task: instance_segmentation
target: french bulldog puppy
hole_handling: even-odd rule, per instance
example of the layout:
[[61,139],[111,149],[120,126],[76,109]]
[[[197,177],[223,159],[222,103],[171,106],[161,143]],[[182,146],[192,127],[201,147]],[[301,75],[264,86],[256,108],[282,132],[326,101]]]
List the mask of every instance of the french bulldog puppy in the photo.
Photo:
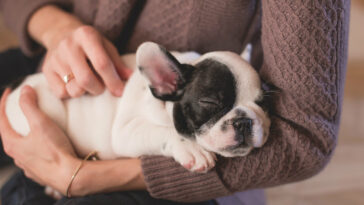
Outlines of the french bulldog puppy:
[[13,128],[19,133],[24,136],[29,133],[29,126],[19,106],[20,87],[27,85],[33,86],[38,95],[39,107],[66,132],[80,157],[84,157],[92,151],[96,150],[100,159],[112,159],[122,157],[137,157],[143,155],[162,155],[172,157],[186,168],[192,171],[207,171],[215,165],[215,153],[226,157],[245,156],[255,147],[261,147],[265,142],[269,133],[270,120],[267,115],[257,103],[262,97],[261,83],[257,72],[240,56],[231,52],[211,52],[201,56],[194,52],[180,53],[171,53],[161,46],[151,42],[145,42],[138,48],[136,54],[129,54],[122,57],[127,66],[136,69],[127,83],[122,97],[115,97],[107,90],[102,94],[97,96],[85,95],[81,97],[64,100],[58,99],[50,90],[43,74],[35,74],[27,77],[23,83],[8,96],[6,108],[6,113]]

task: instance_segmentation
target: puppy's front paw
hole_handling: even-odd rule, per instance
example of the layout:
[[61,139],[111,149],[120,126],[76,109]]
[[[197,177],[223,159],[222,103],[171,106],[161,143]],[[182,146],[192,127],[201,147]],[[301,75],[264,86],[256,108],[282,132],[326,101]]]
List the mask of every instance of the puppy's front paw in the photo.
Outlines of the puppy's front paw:
[[173,155],[174,159],[182,165],[182,166],[191,171],[198,172],[206,172],[215,166],[215,163],[216,157],[214,153],[206,151],[200,146],[196,143],[186,139],[182,139],[175,143],[172,149],[173,151]]

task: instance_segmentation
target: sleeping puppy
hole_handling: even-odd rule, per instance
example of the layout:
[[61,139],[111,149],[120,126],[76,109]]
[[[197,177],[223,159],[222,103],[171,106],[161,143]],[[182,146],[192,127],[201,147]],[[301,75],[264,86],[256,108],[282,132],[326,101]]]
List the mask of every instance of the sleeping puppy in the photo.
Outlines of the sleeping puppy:
[[87,95],[77,98],[62,100],[58,99],[50,90],[43,74],[37,74],[27,77],[21,86],[12,92],[7,99],[6,113],[13,128],[20,134],[24,136],[29,133],[29,126],[19,106],[20,87],[24,85],[31,85],[37,93],[40,108],[66,132],[80,157],[84,157],[92,151],[96,150],[100,159],[112,159],[122,157],[137,157],[143,155],[161,155],[173,157],[179,163],[189,170],[203,172],[215,166],[215,153],[226,157],[245,156],[255,147],[261,147],[267,139],[270,123],[266,113],[255,103],[262,98],[261,84],[257,72],[240,56],[231,52],[211,52],[201,56],[194,52],[172,54],[162,47],[152,42],[145,42],[137,50],[136,55],[126,55],[122,57],[127,66],[137,68],[127,83],[122,97],[118,98],[113,96],[106,90],[103,94],[96,96]]

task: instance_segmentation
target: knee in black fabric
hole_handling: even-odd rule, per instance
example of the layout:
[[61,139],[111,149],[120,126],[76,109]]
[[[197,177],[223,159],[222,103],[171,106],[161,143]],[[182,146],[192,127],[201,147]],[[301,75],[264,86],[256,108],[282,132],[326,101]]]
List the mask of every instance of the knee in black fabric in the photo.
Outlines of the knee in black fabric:
[[24,173],[19,171],[11,177],[9,181],[8,180],[2,189],[1,194],[2,205],[13,205],[17,204],[36,205],[52,205],[55,201],[55,200],[47,196],[44,191],[44,187],[43,187],[29,179],[25,177]]
[[99,194],[82,197],[69,199],[67,198],[63,198],[54,205],[106,205],[104,204],[111,205],[215,205],[211,202],[206,202],[187,204],[189,203],[181,203],[165,200],[152,198],[147,191],[129,191],[127,192],[117,192],[106,194]]

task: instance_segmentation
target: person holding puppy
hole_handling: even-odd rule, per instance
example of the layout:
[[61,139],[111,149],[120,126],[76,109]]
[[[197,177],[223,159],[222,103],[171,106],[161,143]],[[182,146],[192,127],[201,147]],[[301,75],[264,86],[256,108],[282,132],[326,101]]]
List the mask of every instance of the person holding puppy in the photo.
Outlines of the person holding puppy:
[[[191,202],[214,203],[209,200],[243,191],[272,186],[305,179],[319,172],[328,162],[336,144],[346,60],[349,7],[348,1],[338,1],[334,3],[301,3],[280,1],[251,1],[247,0],[211,1],[131,1],[74,1],[40,0],[34,1],[16,0],[1,0],[0,7],[8,24],[18,35],[23,52],[30,57],[45,52],[42,69],[54,93],[61,98],[77,97],[87,92],[94,95],[100,94],[104,89],[108,89],[116,96],[122,95],[122,89],[130,73],[118,57],[120,53],[135,52],[138,45],[147,40],[157,42],[172,50],[186,51],[193,50],[200,53],[216,50],[227,50],[240,53],[247,43],[253,44],[252,64],[259,72],[262,80],[276,88],[278,92],[273,93],[269,102],[272,122],[269,140],[265,146],[245,157],[230,158],[219,157],[215,168],[204,175],[189,172],[168,157],[146,156],[139,159],[124,159],[109,161],[87,161],[75,177],[70,192],[75,198],[63,198],[56,203],[93,204],[116,203],[121,200],[155,200],[159,203]],[[26,87],[21,98],[21,106],[30,123],[31,132],[27,138],[20,138],[8,125],[3,113],[5,103],[1,103],[0,130],[5,150],[28,177],[42,185],[50,185],[65,195],[67,187],[76,167],[80,162],[64,133],[37,108],[37,98],[32,89]],[[18,174],[5,185],[2,196],[3,204],[16,203],[12,200],[31,201],[40,205],[39,200],[55,203],[41,193],[42,189]],[[216,199],[221,204],[252,201],[257,204],[261,203],[262,192],[251,191],[230,197]]]

